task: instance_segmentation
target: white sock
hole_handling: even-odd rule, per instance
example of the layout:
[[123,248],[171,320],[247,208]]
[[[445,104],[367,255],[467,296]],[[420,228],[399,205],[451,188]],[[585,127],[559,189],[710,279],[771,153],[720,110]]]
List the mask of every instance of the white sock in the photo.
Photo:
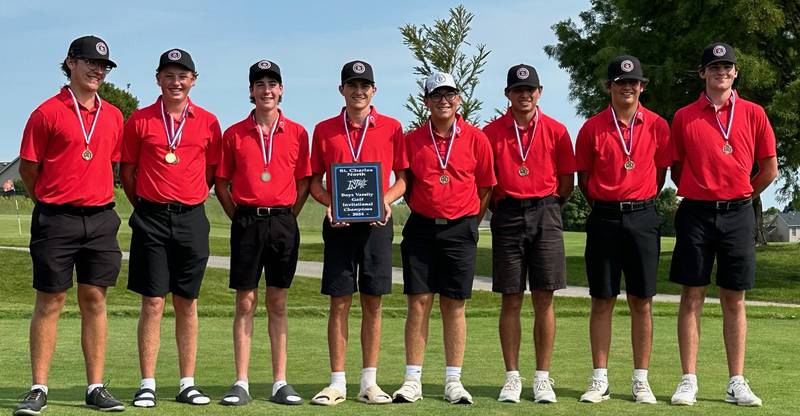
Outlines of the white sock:
[[687,380],[691,382],[693,384],[697,384],[697,378],[696,374],[691,374],[687,373],[682,376],[682,380]]
[[549,378],[549,371],[544,371],[536,370],[535,373],[534,378],[538,380],[548,380]]
[[239,386],[242,388],[249,394],[249,384],[248,380],[238,380],[233,384]]
[[609,381],[608,380],[607,368],[594,368],[592,377],[596,379],[599,379],[605,382]]
[[193,387],[194,387],[195,383],[194,377],[184,377],[180,379],[179,384],[179,393],[183,392],[186,388]]
[[406,377],[411,377],[417,379],[417,380],[421,380],[422,372],[422,366],[420,365],[406,365]]
[[277,393],[279,389],[288,384],[285,380],[279,380],[274,382],[272,389],[272,394],[274,397]]
[[735,375],[731,377],[730,378],[729,382],[733,382],[736,381],[741,382],[745,381],[745,379],[743,375]]
[[460,379],[461,373],[461,367],[447,366],[446,365],[445,372],[445,378],[452,377],[456,377]]
[[48,392],[48,388],[46,385],[38,384],[33,384],[31,387],[31,391],[38,389],[43,391],[46,395]]
[[104,385],[102,384],[89,384],[87,388],[87,395],[92,393],[91,392],[96,388],[101,387]]
[[150,389],[154,391],[156,390],[156,383],[155,378],[142,378],[140,384],[140,389]]
[[509,380],[515,378],[519,378],[520,373],[518,372],[520,371],[506,371],[506,380]]
[[376,385],[377,369],[376,367],[366,367],[361,370],[360,386],[360,390],[363,392],[368,388]]
[[646,369],[634,369],[633,372],[633,378],[637,380],[643,381],[647,381],[648,377],[648,370]]
[[331,378],[330,387],[334,388],[343,393],[346,393],[346,381],[345,372],[343,371],[341,372],[331,372]]

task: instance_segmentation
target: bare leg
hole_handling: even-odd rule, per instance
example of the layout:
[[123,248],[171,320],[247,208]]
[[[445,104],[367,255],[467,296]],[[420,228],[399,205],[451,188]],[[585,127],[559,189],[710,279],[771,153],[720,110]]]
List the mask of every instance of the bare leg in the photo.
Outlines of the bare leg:
[[352,294],[345,296],[331,296],[328,323],[328,340],[330,363],[332,372],[341,372],[345,371],[345,364],[348,336],[348,323],[349,313],[352,301]]
[[592,354],[593,368],[607,368],[608,358],[611,343],[612,321],[612,317],[614,306],[616,301],[616,297],[604,298],[597,298],[593,297],[592,301],[590,319],[590,335]]
[[643,298],[631,295],[627,295],[628,303],[631,315],[631,341],[633,353],[634,369],[648,369],[652,347],[653,326],[652,317],[652,297]]
[[535,315],[534,332],[533,330],[537,370],[542,371],[549,371],[554,346],[554,342],[556,331],[556,322],[553,304],[553,291],[545,291],[535,290],[531,292]]
[[173,294],[173,305],[175,309],[176,321],[175,335],[177,342],[180,373],[181,378],[194,376],[196,362],[197,342],[198,328],[197,305],[196,299],[188,299]]
[[236,306],[235,315],[233,323],[233,331],[235,366],[237,376],[237,380],[248,380],[248,370],[251,352],[251,346],[254,324],[254,316],[258,303],[258,298],[257,289],[251,290],[238,290],[236,293]]
[[268,318],[268,329],[270,341],[273,375],[273,381],[282,380],[286,380],[287,341],[288,327],[286,304],[288,294],[288,290],[284,288],[268,287],[266,291]]
[[744,365],[746,346],[747,322],[745,304],[745,291],[736,291],[720,288],[720,298],[723,315],[723,333],[727,356],[729,376],[740,375],[744,375]]
[[678,317],[678,337],[681,363],[684,374],[696,374],[696,366],[700,335],[700,324],[704,301],[706,294],[706,287],[692,287],[683,285]]
[[142,296],[140,316],[138,324],[138,345],[140,364],[140,369],[142,378],[154,378],[158,353],[160,346],[160,339],[161,321],[166,298],[160,297],[150,297]]
[[428,337],[429,327],[429,318],[433,303],[434,294],[430,293],[408,295],[408,311],[405,330],[406,365],[423,365],[425,349]]
[[447,366],[458,367],[462,367],[466,338],[465,300],[461,299],[455,299],[440,295],[440,307],[443,323],[445,358]]
[[371,367],[377,367],[379,358],[381,334],[381,296],[366,295],[362,293],[360,296],[362,312],[361,334],[362,354],[362,367],[366,368]]
[[499,332],[501,347],[505,364],[506,371],[515,371],[519,369],[519,354],[521,338],[521,332],[520,315],[525,293],[516,293],[514,294],[502,294],[501,313],[499,320]]
[[34,309],[29,331],[30,353],[32,372],[32,384],[38,384],[47,385],[49,372],[52,356],[55,350],[57,335],[57,323],[66,298],[66,292],[52,293],[37,291]]
[[102,287],[84,284],[78,284],[78,301],[81,314],[81,341],[86,367],[86,375],[88,384],[102,384],[103,378],[107,332],[106,297],[106,288]]

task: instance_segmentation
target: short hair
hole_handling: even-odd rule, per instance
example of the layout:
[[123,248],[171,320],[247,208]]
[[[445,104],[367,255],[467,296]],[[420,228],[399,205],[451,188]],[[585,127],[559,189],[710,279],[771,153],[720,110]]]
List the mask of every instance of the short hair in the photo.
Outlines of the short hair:
[[67,60],[72,59],[74,58],[71,58],[67,57],[62,61],[60,66],[61,68],[62,73],[69,79],[71,78],[71,71],[67,64]]

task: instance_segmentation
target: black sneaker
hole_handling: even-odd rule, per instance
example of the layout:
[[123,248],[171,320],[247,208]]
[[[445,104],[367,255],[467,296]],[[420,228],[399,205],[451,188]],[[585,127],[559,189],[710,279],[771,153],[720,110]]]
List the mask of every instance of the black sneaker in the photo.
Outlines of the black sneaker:
[[26,415],[38,415],[47,408],[47,395],[42,389],[35,389],[28,392],[24,399],[19,402],[14,413],[15,416]]
[[94,389],[91,393],[87,394],[85,402],[88,407],[103,411],[112,411],[117,412],[125,410],[124,404],[113,397],[109,391],[103,386]]

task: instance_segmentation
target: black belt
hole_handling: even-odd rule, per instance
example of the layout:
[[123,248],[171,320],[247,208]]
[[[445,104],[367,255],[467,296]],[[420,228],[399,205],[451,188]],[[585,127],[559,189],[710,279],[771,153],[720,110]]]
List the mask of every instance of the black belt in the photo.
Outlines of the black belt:
[[655,206],[655,198],[642,201],[594,201],[592,209],[599,209],[620,212],[631,212],[643,210],[647,208]]
[[521,199],[508,196],[498,201],[498,207],[525,208],[545,205],[557,202],[556,196],[549,196],[543,197],[523,198]]
[[164,211],[172,213],[184,213],[189,212],[193,210],[198,207],[202,206],[202,204],[193,205],[189,205],[176,202],[168,203],[158,203],[146,200],[140,198],[136,206],[144,209],[160,211]]
[[430,218],[414,212],[410,214],[415,217],[416,217],[417,221],[424,223],[422,224],[437,225],[451,225],[456,224],[469,219],[475,218],[475,216],[465,216],[453,219],[441,218]]
[[752,199],[748,198],[735,200],[731,200],[709,201],[695,200],[684,198],[681,203],[711,209],[718,211],[726,211],[735,210],[752,204]]
[[288,214],[292,212],[292,207],[260,207],[243,205],[239,205],[235,208],[237,212],[248,215],[253,215],[261,217],[275,216],[280,215]]
[[36,202],[37,206],[50,211],[53,212],[72,215],[85,216],[93,215],[104,211],[113,209],[115,206],[115,202],[100,206],[77,206],[66,204],[53,204],[41,202]]

